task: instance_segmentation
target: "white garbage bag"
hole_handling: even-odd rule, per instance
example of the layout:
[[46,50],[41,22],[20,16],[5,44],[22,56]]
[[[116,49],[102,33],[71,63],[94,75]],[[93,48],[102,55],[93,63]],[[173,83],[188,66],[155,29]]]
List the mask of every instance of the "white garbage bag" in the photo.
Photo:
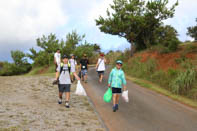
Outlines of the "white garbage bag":
[[125,102],[129,102],[128,91],[128,90],[124,91],[123,90],[122,97],[123,98]]
[[80,82],[81,81],[78,81],[77,86],[75,93],[75,94],[80,95],[87,96],[87,95],[84,88],[83,87]]

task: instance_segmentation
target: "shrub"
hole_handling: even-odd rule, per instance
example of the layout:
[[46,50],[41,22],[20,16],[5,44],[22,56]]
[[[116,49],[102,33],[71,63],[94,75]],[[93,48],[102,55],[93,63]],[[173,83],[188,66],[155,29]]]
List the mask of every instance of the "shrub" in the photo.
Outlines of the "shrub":
[[149,76],[156,70],[157,64],[155,60],[153,59],[149,59],[145,62],[141,62],[141,57],[137,57],[133,58],[130,65],[126,66],[125,65],[123,69],[126,68],[128,68],[129,72],[129,74],[131,74],[133,76],[139,77],[147,79],[149,79]]
[[165,72],[161,70],[157,71],[156,71],[149,77],[151,77],[151,81],[160,85],[166,88],[168,88],[169,81],[168,74]]
[[196,78],[196,73],[195,69],[187,69],[186,71],[180,72],[176,79],[174,80],[172,80],[171,84],[170,82],[170,87],[173,93],[180,94],[187,94],[188,92],[192,87],[194,82],[195,82]]

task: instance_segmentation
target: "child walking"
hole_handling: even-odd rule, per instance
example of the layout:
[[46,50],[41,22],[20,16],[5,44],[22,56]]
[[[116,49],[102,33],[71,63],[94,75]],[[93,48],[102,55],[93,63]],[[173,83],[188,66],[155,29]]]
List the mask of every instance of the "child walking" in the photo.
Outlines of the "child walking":
[[[69,106],[70,94],[71,81],[70,74],[70,65],[68,61],[68,58],[65,54],[63,57],[63,63],[59,64],[57,68],[57,72],[58,72],[56,75],[56,81],[59,81],[58,87],[59,89],[59,98],[58,103],[61,104],[62,104],[62,96],[65,91],[66,98],[65,105],[66,109],[67,108],[71,107]],[[77,76],[76,76],[76,78],[80,78]],[[76,75],[76,74],[77,73],[73,74]],[[81,79],[77,79],[79,80]]]
[[112,71],[110,73],[108,81],[108,85],[109,89],[110,87],[112,88],[113,100],[113,112],[117,112],[115,111],[118,110],[119,106],[118,107],[119,102],[119,98],[121,93],[122,93],[122,87],[124,91],[125,89],[126,91],[126,81],[124,72],[121,68],[123,63],[121,60],[117,60],[119,61],[116,61],[116,67],[112,69]]

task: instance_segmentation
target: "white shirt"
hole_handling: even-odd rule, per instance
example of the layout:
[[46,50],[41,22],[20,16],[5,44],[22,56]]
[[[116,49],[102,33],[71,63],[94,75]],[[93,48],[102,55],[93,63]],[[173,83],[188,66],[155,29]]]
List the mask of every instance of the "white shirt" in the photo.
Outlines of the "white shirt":
[[56,52],[54,55],[54,57],[56,61],[56,62],[58,66],[61,62],[61,54]]
[[98,66],[97,71],[105,71],[105,63],[104,59],[99,58],[98,61]]
[[74,66],[78,64],[77,63],[76,60],[72,59],[69,60],[69,61],[71,65],[71,67],[76,67]]
[[76,60],[72,59],[69,60],[71,67],[71,72],[75,72],[75,67],[77,64]]
[[[71,84],[71,81],[69,72],[68,68],[68,64],[64,64],[63,67],[63,69],[59,77],[59,83],[62,84]],[[61,69],[61,64],[59,64],[57,70],[59,73]]]

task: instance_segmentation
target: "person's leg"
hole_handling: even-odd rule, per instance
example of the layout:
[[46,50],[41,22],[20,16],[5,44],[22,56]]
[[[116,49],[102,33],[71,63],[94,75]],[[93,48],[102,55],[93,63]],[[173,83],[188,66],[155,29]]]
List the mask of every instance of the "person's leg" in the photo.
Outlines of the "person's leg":
[[69,102],[70,98],[70,92],[65,92],[66,96],[66,102]]
[[85,81],[87,84],[87,70],[85,70]]
[[116,94],[113,94],[113,106],[115,106],[116,102]]
[[116,97],[116,103],[114,104],[119,104],[119,100],[120,94],[117,94]]
[[103,78],[103,74],[100,74],[100,77],[99,82],[101,83]]
[[113,94],[113,112],[116,112],[116,100],[117,94]]
[[66,96],[65,97],[66,101],[65,106],[67,108],[71,107],[69,106],[70,94],[70,84],[68,84],[67,86],[66,84],[65,93]]
[[59,91],[59,96],[58,103],[61,104],[62,104],[62,96],[63,94],[62,87],[59,83],[58,85]]

